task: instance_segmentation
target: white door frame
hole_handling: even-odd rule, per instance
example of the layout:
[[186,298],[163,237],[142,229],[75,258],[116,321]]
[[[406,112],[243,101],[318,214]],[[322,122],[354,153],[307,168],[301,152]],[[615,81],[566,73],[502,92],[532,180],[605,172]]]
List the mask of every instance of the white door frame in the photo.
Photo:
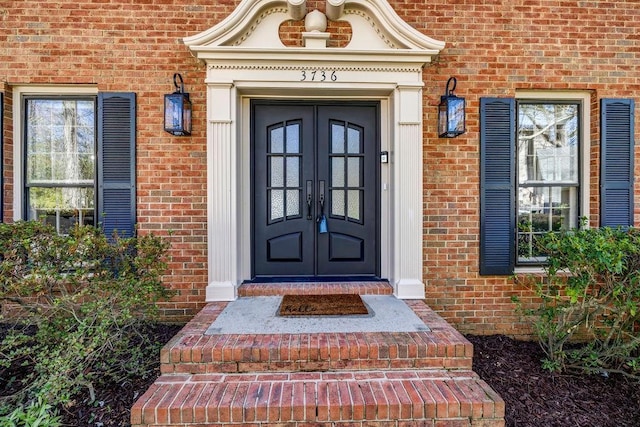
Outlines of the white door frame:
[[[283,99],[296,101],[302,98],[240,95],[241,119],[239,126],[241,130],[240,147],[240,194],[242,198],[240,206],[251,206],[251,180],[252,172],[250,168],[251,153],[250,148],[250,127],[251,123],[250,110],[250,99]],[[390,205],[390,193],[391,163],[380,164],[380,187],[379,192],[380,216],[379,220],[380,226],[380,260],[381,278],[388,278],[392,267],[390,261],[389,220],[391,216],[389,211]],[[310,96],[301,99],[303,100],[318,101],[327,100],[344,102],[357,100],[380,101],[379,117],[380,127],[380,151],[390,151],[387,123],[389,112],[389,97],[383,99],[372,97],[367,98],[361,97],[356,98],[332,96]],[[251,278],[251,233],[250,212],[247,208],[240,212],[240,229],[249,231],[240,238],[240,253],[243,254],[239,262],[240,274],[245,279]]]
[[[225,301],[237,298],[237,287],[251,276],[250,169],[250,122],[249,99],[254,98],[285,99],[379,100],[381,104],[381,147],[391,155],[389,163],[381,166],[381,267],[383,277],[388,278],[397,297],[411,299],[424,298],[422,250],[423,217],[422,156],[422,68],[445,45],[419,33],[400,20],[384,0],[347,0],[342,17],[352,26],[352,42],[346,48],[328,48],[312,43],[313,47],[293,48],[283,46],[276,34],[280,23],[291,18],[286,2],[279,0],[244,0],[228,18],[209,30],[184,40],[193,52],[207,64],[207,184],[209,281],[206,292],[206,301]],[[367,49],[362,46],[361,40],[366,40]]]

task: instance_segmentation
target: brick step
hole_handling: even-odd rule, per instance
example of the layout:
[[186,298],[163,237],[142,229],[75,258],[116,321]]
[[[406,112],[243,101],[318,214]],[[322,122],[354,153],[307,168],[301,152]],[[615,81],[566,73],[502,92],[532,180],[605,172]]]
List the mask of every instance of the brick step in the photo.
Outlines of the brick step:
[[[161,376],[135,404],[131,412],[132,427],[240,426],[253,427],[410,427],[504,427],[504,403],[496,393],[471,370],[473,346],[422,301],[412,300],[404,303],[428,326],[428,330],[417,332],[371,332],[339,333],[317,332],[252,334],[208,334],[207,330],[229,303],[208,303],[161,351]],[[282,292],[285,287],[267,288],[269,292]],[[264,287],[252,287],[252,292],[266,292]],[[241,312],[237,322],[247,321]]]
[[405,301],[416,315],[421,318],[430,330],[418,332],[385,332],[269,334],[230,334],[208,335],[203,333],[225,307],[227,303],[210,303],[177,335],[161,350],[161,373],[166,374],[186,374],[304,371],[372,370],[435,369],[471,369],[473,348],[466,339],[421,301]]
[[387,281],[364,281],[360,282],[348,281],[343,282],[292,282],[284,283],[280,282],[274,283],[245,283],[240,286],[238,290],[238,296],[242,297],[249,296],[274,296],[290,294],[320,294],[324,295],[329,294],[346,294],[348,293],[362,295],[389,295],[393,294],[393,289]]
[[375,370],[371,371],[303,372],[250,374],[163,375],[154,384],[134,405],[131,412],[132,427],[217,425],[234,426],[309,426],[361,426],[459,426],[504,427],[504,401],[472,371],[414,370],[388,372]]

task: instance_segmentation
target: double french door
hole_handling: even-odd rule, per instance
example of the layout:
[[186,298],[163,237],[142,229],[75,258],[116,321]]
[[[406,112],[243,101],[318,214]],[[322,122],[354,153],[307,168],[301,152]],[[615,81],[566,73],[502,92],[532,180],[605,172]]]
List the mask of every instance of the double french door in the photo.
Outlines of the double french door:
[[378,103],[319,103],[252,101],[252,259],[253,277],[293,276],[298,277],[337,276],[379,276],[379,167],[378,160],[379,146]]

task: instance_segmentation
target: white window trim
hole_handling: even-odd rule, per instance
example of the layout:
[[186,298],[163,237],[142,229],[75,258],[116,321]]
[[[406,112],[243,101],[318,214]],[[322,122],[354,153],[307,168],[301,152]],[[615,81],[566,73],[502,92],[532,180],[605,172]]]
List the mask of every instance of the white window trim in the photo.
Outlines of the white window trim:
[[[591,98],[592,94],[588,91],[538,91],[525,90],[521,91],[517,91],[515,97],[516,101],[530,100],[539,101],[569,101],[580,102],[581,106],[581,116],[580,131],[581,135],[580,146],[580,165],[579,188],[579,203],[580,217],[589,215],[590,189],[590,153],[591,143],[590,136]],[[515,274],[532,274],[543,273],[545,270],[543,266],[516,266],[514,270]]]
[[45,96],[58,95],[63,96],[67,95],[78,96],[98,96],[98,88],[94,85],[75,85],[71,86],[59,85],[24,85],[24,86],[13,86],[13,125],[14,133],[13,156],[14,161],[13,184],[13,220],[17,221],[25,219],[24,204],[24,185],[25,181],[24,174],[24,125],[23,121],[24,115],[23,100],[24,96]]

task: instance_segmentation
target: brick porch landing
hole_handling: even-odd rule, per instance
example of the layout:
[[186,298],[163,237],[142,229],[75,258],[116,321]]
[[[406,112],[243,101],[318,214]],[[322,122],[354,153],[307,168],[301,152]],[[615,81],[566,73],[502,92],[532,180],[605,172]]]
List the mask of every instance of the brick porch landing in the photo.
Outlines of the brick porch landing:
[[[132,426],[242,426],[259,427],[364,426],[495,427],[504,426],[504,401],[471,370],[472,345],[420,300],[405,302],[431,330],[423,332],[392,332],[204,335],[206,330],[226,306],[226,302],[210,303],[165,346],[161,353],[161,376],[134,405],[131,412]],[[391,294],[391,288],[387,283],[310,284],[253,284],[240,286],[239,296],[281,295],[287,293],[328,293]]]

